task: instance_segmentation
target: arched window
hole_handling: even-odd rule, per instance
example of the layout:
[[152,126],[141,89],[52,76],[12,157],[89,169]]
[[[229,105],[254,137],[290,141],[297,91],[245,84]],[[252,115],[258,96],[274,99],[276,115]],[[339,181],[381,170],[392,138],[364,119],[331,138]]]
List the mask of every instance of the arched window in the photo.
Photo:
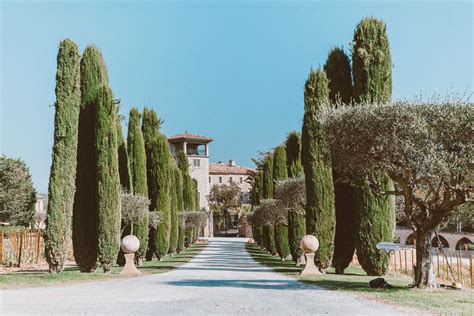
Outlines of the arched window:
[[465,245],[473,243],[471,240],[466,237],[462,237],[457,243],[455,249],[458,250],[465,250]]
[[[449,248],[449,244],[447,240],[441,235],[438,235],[439,239],[441,243],[441,247],[444,248]],[[439,248],[438,242],[438,238],[436,236],[431,240],[432,247]]]

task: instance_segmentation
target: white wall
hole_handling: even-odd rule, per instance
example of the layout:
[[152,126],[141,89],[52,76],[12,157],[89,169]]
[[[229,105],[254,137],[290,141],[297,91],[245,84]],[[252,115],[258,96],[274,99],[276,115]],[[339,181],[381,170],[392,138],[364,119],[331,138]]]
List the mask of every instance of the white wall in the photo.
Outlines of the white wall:
[[[208,182],[209,166],[209,158],[201,156],[188,156],[190,174],[192,178],[196,179],[198,183],[198,188],[200,199],[200,208],[204,208],[208,209],[208,202],[206,197],[209,193],[210,186]],[[194,160],[200,160],[200,167],[194,167]]]

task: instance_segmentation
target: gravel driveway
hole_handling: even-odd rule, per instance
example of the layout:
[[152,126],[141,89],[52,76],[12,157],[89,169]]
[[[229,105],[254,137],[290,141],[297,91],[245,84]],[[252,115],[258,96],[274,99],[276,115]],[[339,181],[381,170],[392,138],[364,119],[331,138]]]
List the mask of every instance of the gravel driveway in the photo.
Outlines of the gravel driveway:
[[233,238],[212,238],[209,245],[190,262],[171,272],[128,279],[37,288],[3,290],[0,294],[0,315],[26,314],[31,315],[62,315],[83,314],[96,315],[109,314],[120,315],[124,314],[133,315],[151,314],[156,315],[207,315],[211,314],[270,315],[300,315],[329,314],[338,315],[375,314],[380,315],[399,314],[401,310],[396,310],[390,306],[339,292],[326,290],[316,286],[302,283],[280,274],[276,273],[254,261],[245,250],[245,239]]

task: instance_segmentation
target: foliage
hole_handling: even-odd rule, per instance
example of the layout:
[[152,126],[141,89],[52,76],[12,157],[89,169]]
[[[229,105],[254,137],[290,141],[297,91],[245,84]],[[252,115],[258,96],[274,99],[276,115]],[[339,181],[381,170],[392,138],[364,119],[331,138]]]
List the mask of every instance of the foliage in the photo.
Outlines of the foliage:
[[287,258],[290,253],[289,242],[288,230],[288,226],[281,224],[279,224],[274,226],[274,228],[275,244],[277,252],[281,259],[284,260]]
[[195,201],[194,203],[195,197],[193,191],[193,184],[192,179],[189,173],[189,164],[188,159],[183,150],[178,153],[178,165],[181,170],[183,177],[183,199],[184,209],[189,211],[195,209]]
[[354,80],[354,99],[357,103],[366,102],[376,102],[383,103],[391,101],[392,87],[392,66],[390,50],[386,26],[384,22],[375,18],[364,18],[357,26],[354,33],[352,52],[353,82]]
[[121,122],[119,117],[117,114],[117,123],[116,121],[117,127],[118,157],[119,171],[120,183],[121,187],[125,189],[130,192],[133,192],[131,180],[131,172],[130,168],[129,155],[127,149],[127,145],[124,138],[123,133]]
[[[387,103],[391,101],[392,87],[392,67],[389,43],[385,23],[374,18],[365,18],[357,26],[354,32],[354,40],[352,54],[354,89],[354,101],[360,104],[366,102]],[[393,199],[376,195],[369,190],[361,189],[356,189],[353,195],[357,213],[356,228],[356,246],[361,265],[369,275],[379,275],[384,273],[388,264],[388,255],[380,252],[374,247],[377,242],[392,240],[395,226],[393,222],[394,204]],[[373,170],[373,177],[378,178],[385,186],[384,190],[390,190],[394,185],[383,173],[384,169],[379,170]],[[375,227],[368,231],[367,227]]]
[[275,185],[276,181],[286,179],[288,176],[286,162],[287,161],[286,152],[285,146],[281,145],[275,148],[273,156],[273,179],[274,185],[273,192],[275,192]]
[[[156,176],[156,161],[153,161],[152,154],[155,149],[153,148],[152,144],[159,132],[161,122],[155,111],[145,107],[142,114],[142,125],[141,129],[143,138],[146,158],[146,173],[148,196],[151,200],[150,208],[150,212],[156,212],[156,197],[158,190]],[[156,228],[150,225],[151,228],[148,233],[148,248],[146,254],[146,259],[151,260],[156,250]]]
[[296,178],[302,176],[303,172],[301,164],[301,134],[295,131],[291,131],[293,132],[289,133],[285,142],[286,155],[287,161],[286,159],[288,177]]
[[[147,171],[146,166],[146,155],[144,141],[142,132],[140,128],[140,114],[137,108],[132,108],[130,111],[128,129],[127,146],[130,169],[131,186],[133,189],[133,194],[148,199]],[[139,264],[145,256],[148,246],[149,216],[145,216],[139,221],[133,223],[132,228],[134,235],[140,240],[140,247],[135,254]]]
[[132,227],[130,234],[136,234],[133,228],[139,223],[141,223],[145,221],[148,222],[148,217],[150,201],[149,199],[141,195],[136,195],[129,193],[125,191],[122,191],[121,196],[121,201],[122,221],[124,224],[122,231],[127,226]]
[[263,161],[262,174],[263,172],[262,179],[262,191],[261,198],[266,199],[272,199],[273,197],[273,189],[274,185],[273,182],[273,155],[272,153],[268,153],[265,157]]
[[[355,249],[355,236],[357,213],[357,209],[354,202],[356,189],[345,183],[338,181],[337,171],[333,169],[334,192],[335,198],[336,228],[334,242],[334,247],[333,264],[337,274],[343,274],[345,269],[351,262]],[[332,107],[338,107],[352,102],[352,96],[353,92],[350,60],[342,48],[333,48],[329,53],[324,68],[329,81],[329,97]]]
[[171,184],[171,203],[170,240],[169,253],[177,253],[179,234],[178,212],[182,210],[182,197],[179,201],[179,192],[182,196],[182,176],[181,172],[173,158],[170,158],[171,162],[171,176],[170,180]]
[[35,211],[34,209],[34,205],[36,201],[36,192],[34,188],[29,170],[24,161],[17,159],[8,158],[2,155],[0,158],[0,221],[10,223],[14,225],[26,225],[30,223]]
[[276,183],[275,196],[278,201],[279,206],[287,211],[288,217],[288,239],[289,249],[293,260],[296,262],[299,257],[303,254],[300,245],[300,241],[306,233],[305,222],[305,212],[306,196],[305,181],[303,177],[298,178],[290,178]]
[[[420,241],[427,241],[432,232],[449,219],[456,211],[457,207],[470,201],[473,189],[472,178],[473,170],[472,166],[474,147],[472,132],[474,128],[474,108],[472,104],[457,100],[448,99],[442,103],[438,100],[413,104],[403,102],[390,106],[359,107],[334,111],[327,116],[326,123],[333,157],[337,157],[333,162],[336,168],[355,183],[369,185],[376,193],[400,195],[404,197],[405,211],[405,218],[417,233],[417,266],[422,268],[417,273],[416,284],[426,283],[428,270],[430,266],[428,249],[431,243],[424,244]],[[384,170],[396,184],[394,189],[386,191],[376,177],[369,172],[374,168]]]
[[98,90],[97,99],[96,151],[97,173],[97,201],[98,223],[98,258],[101,265],[105,272],[109,272],[116,261],[120,246],[121,201],[120,200],[120,180],[118,167],[117,128],[116,130],[117,119],[112,92],[108,86],[104,85]]
[[[51,274],[63,271],[71,235],[71,225],[72,209],[74,200],[76,173],[79,111],[80,101],[80,69],[79,65],[80,57],[79,49],[73,41],[67,39],[60,42],[57,58],[55,117],[54,144],[52,150],[52,162],[48,189],[49,195],[48,199],[47,224],[44,236],[45,240],[45,254]],[[42,221],[37,217],[35,221]],[[2,171],[1,180],[4,176]],[[20,184],[21,181],[14,181]],[[31,205],[28,210],[32,209]]]
[[171,227],[171,206],[170,191],[171,187],[170,178],[171,174],[170,161],[170,152],[167,138],[163,134],[159,134],[151,141],[151,146],[152,150],[151,155],[151,162],[152,166],[151,175],[151,179],[152,187],[154,190],[150,196],[151,202],[150,209],[153,211],[159,211],[163,213],[163,220],[157,228],[155,237],[156,249],[153,249],[156,255],[160,260],[168,253]]
[[336,47],[330,51],[324,66],[324,70],[328,78],[329,96],[330,101],[334,104],[341,102],[348,105],[351,101],[353,92],[351,71],[351,67],[349,58],[344,51],[343,48]]
[[216,184],[212,186],[209,194],[207,197],[209,204],[210,208],[214,214],[223,215],[227,213],[231,209],[237,208],[241,206],[240,195],[241,191],[239,186],[235,182],[231,182],[228,184]]
[[318,239],[320,245],[315,257],[315,262],[321,271],[325,269],[330,265],[332,259],[334,243],[335,224],[334,191],[332,175],[330,151],[327,142],[324,128],[318,119],[322,114],[324,108],[328,103],[329,90],[327,77],[321,69],[314,71],[312,68],[310,74],[305,86],[304,98],[305,102],[305,112],[303,121],[302,136],[302,160],[305,176],[306,198],[307,198],[306,209],[306,233],[315,235]]
[[79,114],[77,160],[76,189],[74,198],[73,213],[73,224],[72,235],[75,261],[82,272],[90,272],[95,270],[97,266],[97,250],[98,234],[97,191],[96,136],[97,94],[99,87],[103,84],[108,84],[108,79],[107,70],[101,52],[94,46],[88,46],[83,53],[80,64],[81,90],[81,102]]

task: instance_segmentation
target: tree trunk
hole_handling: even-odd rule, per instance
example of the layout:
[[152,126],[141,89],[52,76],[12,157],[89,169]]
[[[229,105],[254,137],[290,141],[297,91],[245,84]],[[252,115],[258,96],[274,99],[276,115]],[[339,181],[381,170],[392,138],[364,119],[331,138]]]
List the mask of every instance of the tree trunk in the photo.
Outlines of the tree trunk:
[[431,251],[431,240],[432,230],[427,230],[417,229],[415,233],[416,235],[416,265],[414,279],[414,285],[417,287],[427,286],[428,284],[430,270],[432,262]]

